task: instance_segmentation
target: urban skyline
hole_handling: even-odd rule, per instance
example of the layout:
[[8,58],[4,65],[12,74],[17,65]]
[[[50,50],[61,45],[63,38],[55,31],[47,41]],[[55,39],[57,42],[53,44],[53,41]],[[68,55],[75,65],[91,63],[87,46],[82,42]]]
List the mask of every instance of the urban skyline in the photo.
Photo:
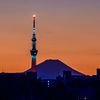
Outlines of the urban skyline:
[[58,59],[62,61],[74,69],[79,71],[85,74],[87,74],[91,75],[96,74],[96,69],[100,67],[100,46],[99,48],[100,42],[100,30],[99,26],[100,22],[100,13],[99,11],[100,7],[100,3],[98,0],[94,1],[93,0],[83,1],[76,0],[72,1],[67,0],[62,2],[58,0],[57,4],[56,1],[47,1],[43,0],[43,2],[34,0],[34,1],[30,0],[28,1],[24,0],[20,1],[5,0],[5,1],[1,0],[0,7],[1,11],[0,26],[1,26],[0,33],[1,48],[0,53],[0,71],[9,72],[22,72],[30,68],[31,68],[31,56],[29,50],[30,52],[31,47],[32,27],[32,13],[36,13],[37,17],[36,24],[36,32],[38,40],[37,41],[37,48],[39,52],[37,56],[37,64],[47,59]]

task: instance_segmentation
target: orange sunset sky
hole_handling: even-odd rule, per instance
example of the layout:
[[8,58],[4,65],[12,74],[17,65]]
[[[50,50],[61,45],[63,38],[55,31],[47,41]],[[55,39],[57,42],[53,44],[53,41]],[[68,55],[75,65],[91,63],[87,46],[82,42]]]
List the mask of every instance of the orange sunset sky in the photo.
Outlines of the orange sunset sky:
[[100,0],[0,0],[0,72],[22,72],[30,68],[31,66],[31,56],[30,52],[31,48],[32,28],[32,16],[35,12],[36,16],[36,28],[37,48],[38,52],[37,57],[37,64],[38,64],[48,59],[58,59],[76,70],[81,72],[87,75],[92,75],[96,74],[96,69],[100,67]]

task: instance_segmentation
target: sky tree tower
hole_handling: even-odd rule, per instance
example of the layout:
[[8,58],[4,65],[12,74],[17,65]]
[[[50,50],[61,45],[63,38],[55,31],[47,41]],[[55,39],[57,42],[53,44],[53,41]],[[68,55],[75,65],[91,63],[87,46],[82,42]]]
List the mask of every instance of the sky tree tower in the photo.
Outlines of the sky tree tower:
[[36,69],[36,57],[38,50],[36,50],[36,42],[35,29],[35,19],[36,15],[33,15],[33,31],[32,44],[32,50],[30,50],[32,57],[32,63],[31,68],[31,72],[37,72]]

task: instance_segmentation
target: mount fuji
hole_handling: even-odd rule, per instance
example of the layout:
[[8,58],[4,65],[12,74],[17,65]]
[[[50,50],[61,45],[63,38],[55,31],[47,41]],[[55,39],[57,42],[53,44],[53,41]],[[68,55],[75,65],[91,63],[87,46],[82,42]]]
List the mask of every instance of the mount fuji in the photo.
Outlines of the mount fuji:
[[[79,72],[73,69],[59,60],[54,60],[51,59],[47,60],[37,65],[37,78],[41,77],[43,79],[54,79],[57,78],[55,77],[59,75],[62,76],[63,74],[63,72],[64,70],[71,71],[71,75],[85,76],[85,74]],[[31,67],[29,70],[25,71],[26,72],[30,72],[31,71]]]

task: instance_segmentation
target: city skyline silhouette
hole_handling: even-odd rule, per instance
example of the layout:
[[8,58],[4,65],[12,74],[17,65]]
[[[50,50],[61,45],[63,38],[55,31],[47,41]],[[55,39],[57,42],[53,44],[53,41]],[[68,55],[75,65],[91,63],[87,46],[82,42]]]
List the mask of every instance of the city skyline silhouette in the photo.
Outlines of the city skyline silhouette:
[[25,1],[1,0],[0,6],[1,10],[0,23],[0,43],[1,47],[0,52],[0,72],[23,72],[28,69],[31,68],[31,58],[30,51],[31,47],[32,27],[32,16],[34,12],[37,15],[36,20],[36,30],[37,44],[37,48],[39,51],[37,57],[37,64],[41,63],[47,59],[58,59],[68,65],[72,68],[77,70],[87,75],[92,75],[96,74],[96,69],[100,67],[100,46],[99,48],[100,42],[100,30],[99,26],[100,22],[100,11],[99,13],[100,5],[100,1],[92,1],[94,0],[88,1],[79,1],[75,0],[71,1],[67,0],[68,1],[58,1],[58,2],[51,0],[53,1],[39,1],[33,0],[35,1],[28,0],[30,1]]

